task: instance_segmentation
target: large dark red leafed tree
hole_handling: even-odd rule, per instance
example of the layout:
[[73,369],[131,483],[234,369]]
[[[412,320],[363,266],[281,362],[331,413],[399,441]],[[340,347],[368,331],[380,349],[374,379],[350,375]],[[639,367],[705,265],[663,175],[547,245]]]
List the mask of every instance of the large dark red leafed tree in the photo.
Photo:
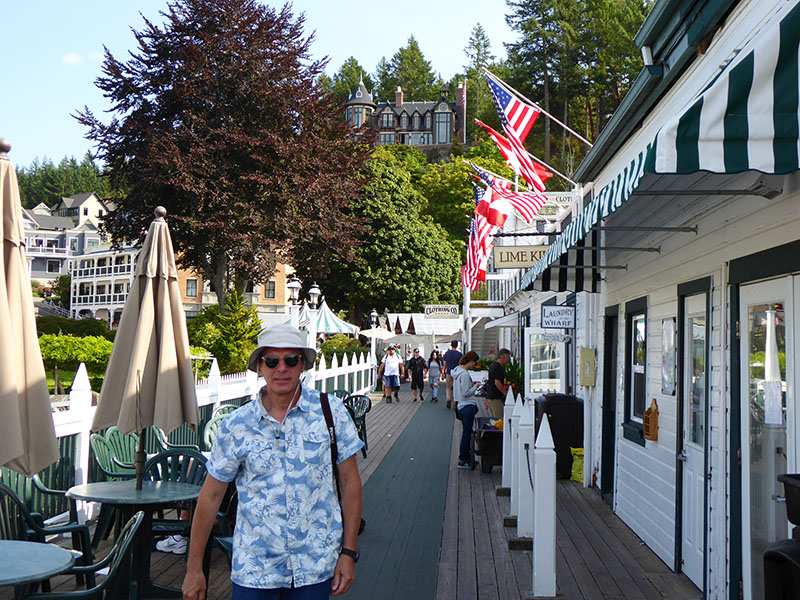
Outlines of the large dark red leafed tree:
[[273,276],[276,261],[291,262],[297,256],[306,262],[306,271],[325,275],[329,261],[349,257],[362,227],[351,211],[351,201],[363,192],[364,163],[369,148],[356,143],[340,117],[341,106],[315,84],[326,63],[309,57],[311,38],[304,33],[304,15],[294,16],[288,4],[278,11],[253,0],[178,0],[169,3],[161,26],[145,19],[143,29],[134,32],[139,46],[125,61],[116,59],[106,48],[103,73],[95,82],[111,103],[112,120],[107,124],[86,108],[74,116],[89,129],[86,137],[96,143],[98,157],[105,162],[113,187],[128,192],[103,224],[117,241],[141,240],[157,205],[165,205],[175,248],[182,266],[194,267],[212,282],[222,307],[228,284],[261,283]]

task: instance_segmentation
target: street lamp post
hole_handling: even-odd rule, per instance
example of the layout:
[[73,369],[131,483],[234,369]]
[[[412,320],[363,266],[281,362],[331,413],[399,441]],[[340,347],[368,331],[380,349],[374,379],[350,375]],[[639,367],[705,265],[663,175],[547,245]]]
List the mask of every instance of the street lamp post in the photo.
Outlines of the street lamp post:
[[291,280],[287,285],[291,302],[290,311],[291,325],[296,328],[299,328],[299,309],[298,302],[301,285],[299,280],[296,276],[292,276]]
[[[370,340],[371,358],[372,362],[376,362],[376,339],[375,330],[378,324],[378,314],[375,308],[373,308],[369,315],[370,323],[373,333]],[[376,371],[371,371],[371,388],[374,388],[377,378]]]
[[316,348],[317,326],[319,300],[321,293],[320,289],[314,281],[307,294],[309,299],[309,323],[307,327],[309,347]]

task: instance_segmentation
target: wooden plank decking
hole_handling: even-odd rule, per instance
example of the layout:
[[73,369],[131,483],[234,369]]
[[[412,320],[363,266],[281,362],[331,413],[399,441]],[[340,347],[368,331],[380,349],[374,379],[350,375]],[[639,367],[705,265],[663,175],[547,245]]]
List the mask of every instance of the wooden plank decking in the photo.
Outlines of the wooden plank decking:
[[[531,552],[508,550],[508,540],[516,531],[502,526],[509,509],[509,499],[495,494],[501,478],[499,466],[490,474],[455,468],[461,425],[441,403],[411,403],[411,395],[404,384],[400,403],[385,404],[373,394],[373,409],[367,416],[369,447],[368,457],[357,456],[364,486],[364,513],[369,523],[360,543],[364,555],[357,568],[357,585],[344,598],[416,600],[522,600],[530,597],[532,560]],[[557,598],[570,600],[667,598],[677,600],[692,600],[703,597],[685,576],[673,573],[607,507],[596,492],[566,481],[557,483]],[[151,557],[151,571],[155,582],[179,587],[184,575],[184,557],[154,552]],[[222,553],[214,549],[208,597],[213,600],[231,597],[228,565]],[[59,576],[50,580],[54,591],[76,590],[74,578]],[[13,588],[0,588],[0,600],[13,600]],[[110,542],[104,542],[97,555],[104,556]]]

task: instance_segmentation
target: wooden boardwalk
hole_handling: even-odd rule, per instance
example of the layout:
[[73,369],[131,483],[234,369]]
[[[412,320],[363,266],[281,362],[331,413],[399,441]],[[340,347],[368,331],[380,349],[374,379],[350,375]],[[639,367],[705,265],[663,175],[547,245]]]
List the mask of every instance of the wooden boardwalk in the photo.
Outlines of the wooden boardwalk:
[[[368,523],[359,543],[363,554],[357,568],[357,583],[344,598],[379,600],[520,600],[530,598],[532,561],[531,552],[508,550],[508,540],[516,531],[502,526],[509,509],[509,499],[495,494],[500,482],[499,466],[490,474],[455,468],[460,426],[442,400],[437,404],[413,402],[405,384],[401,390],[401,403],[384,404],[377,395],[367,419],[369,446],[368,458],[357,455],[364,486],[364,513]],[[570,482],[557,483],[557,598],[571,600],[668,598],[674,600],[692,600],[703,597],[685,576],[673,573],[604,504],[597,493]],[[184,557],[154,552],[151,557],[152,578],[158,583],[179,587],[185,571]],[[214,549],[208,597],[213,600],[231,597],[229,570],[222,552]],[[54,592],[76,590],[74,578],[59,576],[50,580]],[[13,600],[13,588],[0,588],[0,600]],[[97,555],[104,556],[109,542],[104,542]]]

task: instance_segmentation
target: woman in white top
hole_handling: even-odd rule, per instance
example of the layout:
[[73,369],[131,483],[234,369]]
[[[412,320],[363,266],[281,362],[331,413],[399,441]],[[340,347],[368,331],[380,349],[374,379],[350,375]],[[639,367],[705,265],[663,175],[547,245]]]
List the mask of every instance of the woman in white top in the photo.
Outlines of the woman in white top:
[[474,419],[478,408],[475,392],[479,383],[473,383],[468,371],[472,370],[476,365],[479,359],[478,353],[470,350],[461,358],[457,367],[452,370],[451,374],[454,380],[453,391],[453,398],[456,403],[456,409],[461,418],[462,424],[462,435],[460,445],[458,468],[471,468],[471,459],[469,448]]

